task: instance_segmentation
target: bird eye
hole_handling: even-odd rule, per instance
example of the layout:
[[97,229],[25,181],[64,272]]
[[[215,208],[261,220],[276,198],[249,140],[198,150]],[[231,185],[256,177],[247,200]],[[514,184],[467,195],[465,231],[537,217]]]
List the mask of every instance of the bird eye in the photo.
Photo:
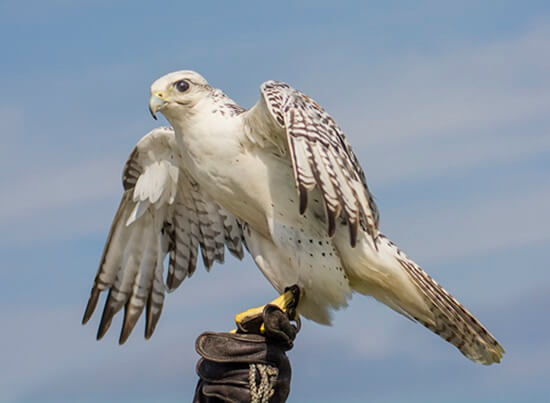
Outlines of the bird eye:
[[175,88],[180,92],[184,92],[189,89],[189,83],[185,80],[178,80],[174,85]]

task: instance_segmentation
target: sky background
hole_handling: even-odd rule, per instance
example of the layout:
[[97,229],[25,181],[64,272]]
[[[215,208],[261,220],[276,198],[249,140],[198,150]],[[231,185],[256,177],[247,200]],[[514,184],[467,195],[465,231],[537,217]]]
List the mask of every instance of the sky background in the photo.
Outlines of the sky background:
[[358,154],[381,212],[381,229],[481,319],[508,351],[500,365],[485,367],[470,362],[449,344],[370,299],[356,294],[347,310],[336,313],[333,328],[306,322],[290,355],[293,371],[291,402],[548,402],[550,363],[550,264],[550,7],[546,1],[492,1],[342,2],[336,7],[330,2],[162,2],[62,0],[14,2],[1,0],[0,5],[0,250],[0,402],[190,402],[196,380],[194,340],[202,331],[231,329],[233,314],[275,298],[275,292],[249,258],[241,262],[230,258],[207,273],[201,268],[167,299],[153,339],[144,341],[142,320],[124,347],[117,346],[121,319],[118,315],[103,341],[95,341],[100,312],[84,328],[80,323],[105,240],[122,191],[121,169],[135,142],[156,125],[147,111],[150,82],[170,71],[194,68],[246,108],[257,102],[259,84],[269,79],[284,80],[318,100],[340,123]]

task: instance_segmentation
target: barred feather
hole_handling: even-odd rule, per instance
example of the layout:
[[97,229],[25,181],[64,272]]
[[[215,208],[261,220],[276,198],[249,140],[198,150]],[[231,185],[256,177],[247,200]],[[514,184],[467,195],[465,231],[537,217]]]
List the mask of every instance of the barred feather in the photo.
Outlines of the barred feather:
[[374,245],[378,230],[379,215],[373,199],[368,189],[364,173],[342,131],[320,105],[307,96],[284,83],[269,80],[260,87],[263,101],[277,125],[285,130],[297,188],[300,196],[300,212],[304,214],[307,204],[307,193],[317,186],[322,190],[325,205],[329,236],[334,235],[336,219],[342,214],[349,225],[351,245],[355,247],[359,225],[369,234]]
[[487,365],[500,361],[505,351],[496,340],[481,323],[454,298],[426,273],[410,260],[398,259],[399,262],[424,295],[434,319],[435,323],[420,320],[422,324],[444,339],[457,347],[465,356],[474,361]]
[[[206,268],[210,268],[214,261],[223,262],[225,245],[236,257],[243,258],[241,228],[236,219],[203,193],[198,186],[180,169],[179,156],[173,130],[169,128],[157,128],[142,138],[132,152],[124,167],[123,178],[124,193],[111,228],[82,322],[87,322],[93,314],[102,291],[109,290],[96,338],[101,339],[109,328],[114,316],[124,307],[124,318],[119,341],[122,345],[127,339],[145,308],[146,314],[145,338],[151,337],[161,315],[166,290],[173,290],[195,271],[200,246]],[[169,255],[168,272],[165,285],[163,278],[164,268],[163,261]]]
[[[495,338],[491,334],[473,315],[450,294],[389,240],[384,236],[380,236],[379,241],[387,244],[393,252],[397,262],[408,275],[411,281],[415,284],[416,288],[421,294],[429,310],[427,314],[422,317],[411,314],[413,318],[438,335],[458,348],[465,356],[474,361],[487,365],[500,361],[505,351]],[[407,311],[407,306],[400,307]]]

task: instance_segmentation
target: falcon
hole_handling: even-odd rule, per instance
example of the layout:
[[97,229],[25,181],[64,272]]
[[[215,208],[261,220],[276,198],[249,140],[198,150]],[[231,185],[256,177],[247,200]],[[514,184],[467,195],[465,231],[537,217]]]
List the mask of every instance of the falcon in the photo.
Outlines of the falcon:
[[[379,230],[379,214],[358,160],[342,131],[330,115],[314,100],[283,82],[267,81],[261,85],[259,101],[246,111],[194,71],[177,71],[164,76],[152,83],[149,107],[153,117],[162,112],[172,127],[155,128],[138,142],[125,165],[122,178],[124,193],[110,230],[82,323],[90,319],[102,291],[109,290],[97,335],[98,340],[106,333],[115,314],[124,308],[124,318],[119,342],[124,343],[145,309],[145,338],[151,337],[161,314],[166,291],[174,290],[195,271],[199,250],[207,270],[216,262],[223,263],[225,249],[240,259],[246,249],[267,279],[282,296],[274,302],[287,310],[294,301],[296,314],[322,324],[331,324],[331,311],[345,307],[354,293],[371,296],[408,318],[420,323],[456,347],[471,360],[486,365],[499,362],[505,350],[478,320]],[[246,319],[253,310],[236,316],[237,322]],[[165,258],[169,269],[164,279]]]

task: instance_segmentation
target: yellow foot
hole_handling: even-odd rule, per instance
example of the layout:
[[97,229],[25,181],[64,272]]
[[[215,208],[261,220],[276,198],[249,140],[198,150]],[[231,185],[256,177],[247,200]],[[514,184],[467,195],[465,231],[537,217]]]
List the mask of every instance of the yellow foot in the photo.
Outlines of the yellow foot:
[[[252,332],[258,332],[262,335],[265,331],[265,326],[263,322],[263,313],[266,305],[253,308],[238,314],[235,317],[235,321],[239,330],[239,331],[247,333]],[[272,301],[268,305],[275,305],[284,312],[288,314],[290,320],[296,321],[299,327],[300,324],[299,317],[296,311],[300,296],[300,288],[296,285],[288,287],[283,294]]]

